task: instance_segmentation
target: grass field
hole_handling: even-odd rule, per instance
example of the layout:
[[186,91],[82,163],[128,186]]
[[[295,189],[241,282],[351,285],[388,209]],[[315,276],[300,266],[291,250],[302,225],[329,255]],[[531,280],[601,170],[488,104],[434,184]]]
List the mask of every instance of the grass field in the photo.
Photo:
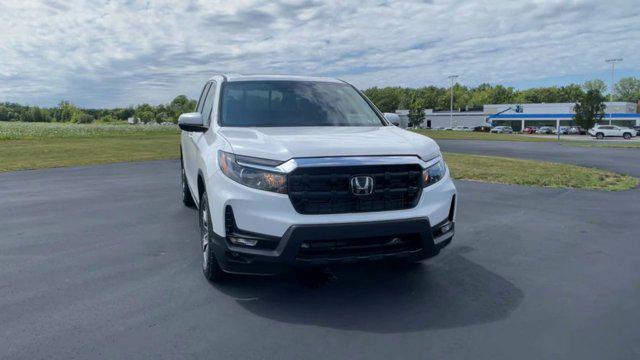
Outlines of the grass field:
[[7,171],[120,162],[168,159],[179,157],[179,132],[177,127],[166,126],[70,124],[28,123],[10,123],[0,122],[0,171]]
[[525,186],[537,186],[557,188],[571,188],[614,191],[631,189],[638,185],[638,179],[628,176],[597,169],[572,165],[530,160],[451,153],[445,153],[444,156],[454,179],[472,180],[495,183],[524,185]]
[[[0,123],[0,172],[7,171],[109,163],[179,158],[179,130],[175,127],[131,125],[96,125],[25,123]],[[534,186],[611,190],[631,189],[637,185],[637,179],[600,170],[569,165],[527,160],[448,153],[444,155],[454,178],[479,181]],[[479,134],[502,136],[501,134]]]
[[146,125],[112,124],[82,124],[60,123],[33,123],[11,122],[0,122],[0,140],[36,140],[51,138],[93,138],[116,137],[142,136],[153,135],[175,135],[180,133],[176,126]]
[[[452,131],[440,130],[429,130],[421,129],[412,131],[425,135],[435,140],[474,140],[497,141],[541,142],[558,142],[557,137],[552,135],[543,137],[519,134],[502,134],[478,132]],[[637,148],[640,148],[640,141],[624,141],[619,139],[615,140],[609,139],[602,140],[588,139],[578,139],[571,136],[561,135],[560,143],[572,146],[595,147]]]

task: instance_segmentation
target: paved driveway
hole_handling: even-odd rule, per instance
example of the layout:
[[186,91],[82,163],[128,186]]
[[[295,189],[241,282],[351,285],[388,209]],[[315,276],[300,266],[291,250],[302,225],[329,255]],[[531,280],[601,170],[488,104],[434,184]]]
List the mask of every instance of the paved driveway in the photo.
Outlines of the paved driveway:
[[458,232],[453,244],[438,257],[422,265],[339,268],[327,283],[301,284],[292,275],[273,278],[234,278],[226,284],[213,286],[201,275],[196,212],[179,204],[177,161],[163,161],[0,174],[0,358],[169,358],[202,357],[221,359],[277,358],[282,359],[398,358],[595,359],[609,358],[628,359],[640,357],[640,251],[637,228],[639,191],[611,193],[530,188],[457,181],[460,195]]

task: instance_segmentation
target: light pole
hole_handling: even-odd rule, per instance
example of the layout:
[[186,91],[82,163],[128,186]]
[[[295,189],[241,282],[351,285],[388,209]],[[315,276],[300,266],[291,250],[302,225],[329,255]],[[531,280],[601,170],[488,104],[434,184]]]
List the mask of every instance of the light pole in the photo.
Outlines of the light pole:
[[[614,58],[610,59],[607,59],[604,61],[611,64],[611,81],[610,98],[610,102],[613,102],[614,86],[614,80],[615,64],[616,62],[620,62],[624,59],[620,58]],[[609,121],[609,125],[611,125],[612,119],[612,112],[610,112]]]
[[453,113],[452,115],[453,107],[453,89],[454,79],[458,78],[460,76],[458,75],[451,75],[447,78],[450,79],[450,84],[451,82],[450,89],[450,128],[453,128]]

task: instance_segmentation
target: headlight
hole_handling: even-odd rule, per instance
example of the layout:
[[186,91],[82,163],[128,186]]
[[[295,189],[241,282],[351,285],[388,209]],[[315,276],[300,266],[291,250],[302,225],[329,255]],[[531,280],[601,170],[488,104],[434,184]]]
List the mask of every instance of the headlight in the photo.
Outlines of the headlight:
[[234,155],[220,150],[218,158],[219,166],[224,174],[231,179],[239,183],[252,188],[279,193],[286,193],[286,175],[268,171],[238,164]]
[[446,170],[446,166],[444,160],[440,159],[438,162],[432,165],[423,171],[423,182],[424,188],[438,182],[445,176]]

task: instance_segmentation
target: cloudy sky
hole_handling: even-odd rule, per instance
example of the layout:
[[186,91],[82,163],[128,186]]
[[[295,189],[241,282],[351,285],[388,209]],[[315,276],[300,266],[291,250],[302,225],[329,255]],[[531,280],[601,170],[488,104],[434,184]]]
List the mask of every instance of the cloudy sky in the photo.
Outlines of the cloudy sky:
[[155,104],[170,101],[175,95],[183,93],[195,97],[204,81],[215,72],[264,73],[287,73],[337,76],[361,88],[390,85],[410,86],[445,85],[449,74],[460,74],[460,83],[473,86],[483,82],[509,85],[521,88],[577,82],[599,77],[609,82],[608,66],[603,59],[610,57],[625,58],[616,76],[640,76],[640,7],[637,0],[579,1],[460,0],[442,1],[343,1],[335,2],[307,0],[257,1],[234,0],[224,1],[86,1],[64,0],[54,1],[0,0],[0,100],[48,106],[65,99],[83,107],[122,106],[147,102]]

